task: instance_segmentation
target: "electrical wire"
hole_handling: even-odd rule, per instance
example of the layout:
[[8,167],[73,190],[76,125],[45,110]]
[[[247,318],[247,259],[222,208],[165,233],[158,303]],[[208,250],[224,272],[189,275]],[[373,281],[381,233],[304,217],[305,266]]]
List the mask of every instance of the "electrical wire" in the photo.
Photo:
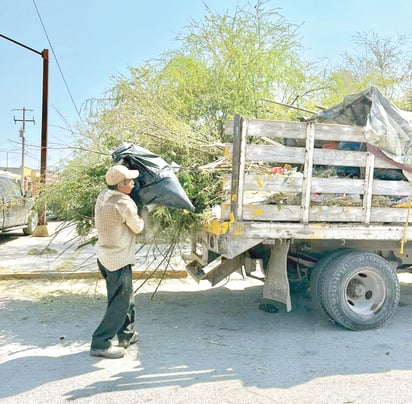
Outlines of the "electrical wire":
[[71,100],[71,101],[82,124],[84,127],[84,123],[83,121],[80,113],[74,100],[72,93],[66,80],[62,70],[53,46],[51,42],[47,31],[42,19],[38,8],[35,0],[32,0],[38,16],[48,42],[51,50],[56,61],[57,66],[64,83],[67,91]]

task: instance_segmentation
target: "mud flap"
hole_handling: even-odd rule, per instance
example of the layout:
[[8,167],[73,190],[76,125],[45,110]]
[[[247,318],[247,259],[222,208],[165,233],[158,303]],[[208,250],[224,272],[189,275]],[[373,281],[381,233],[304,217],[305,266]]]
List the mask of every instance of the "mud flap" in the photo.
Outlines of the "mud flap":
[[289,284],[287,273],[287,258],[290,242],[289,240],[276,240],[275,244],[270,246],[271,250],[270,260],[267,267],[265,281],[263,291],[263,298],[273,300],[285,304],[287,312],[292,311]]

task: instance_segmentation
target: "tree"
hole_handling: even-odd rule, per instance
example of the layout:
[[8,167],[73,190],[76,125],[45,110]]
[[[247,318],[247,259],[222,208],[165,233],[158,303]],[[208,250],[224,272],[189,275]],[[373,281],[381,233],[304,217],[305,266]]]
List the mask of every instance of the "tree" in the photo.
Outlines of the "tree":
[[114,77],[114,84],[102,100],[94,102],[72,160],[59,174],[59,180],[49,188],[43,197],[60,212],[62,218],[77,221],[79,230],[85,231],[93,225],[93,206],[96,195],[104,186],[104,172],[110,164],[111,153],[124,140],[144,147],[161,156],[170,163],[174,161],[182,167],[178,177],[197,210],[196,215],[176,210],[158,209],[151,215],[156,224],[174,235],[198,223],[203,212],[219,201],[221,196],[220,173],[200,171],[199,167],[215,160],[223,155],[224,131],[225,121],[237,113],[253,118],[268,119],[295,119],[302,114],[263,100],[267,99],[310,109],[318,105],[331,106],[340,102],[345,95],[363,90],[371,85],[379,87],[388,97],[402,102],[404,106],[412,106],[411,65],[409,37],[399,36],[393,39],[382,38],[374,33],[359,33],[354,36],[354,52],[345,54],[341,62],[335,67],[318,67],[315,63],[303,59],[301,45],[297,35],[299,27],[290,23],[275,9],[267,8],[268,1],[258,0],[253,5],[237,6],[234,12],[215,13],[205,4],[205,17],[193,22],[176,38],[177,47],[140,66],[130,68],[128,75]]
[[405,96],[410,93],[411,85],[411,65],[412,61],[410,49],[410,37],[405,35],[398,35],[392,38],[380,37],[377,33],[373,32],[359,32],[354,35],[354,49],[352,53],[346,52],[343,56],[342,60],[330,73],[327,81],[329,81],[328,90],[324,95],[324,103],[329,106],[333,105],[341,101],[345,95],[358,92],[372,86],[377,86],[384,95],[399,105],[405,105]]
[[[306,89],[308,80],[305,74],[308,70],[300,56],[301,47],[296,34],[298,27],[287,22],[277,9],[266,9],[267,1],[258,0],[254,6],[238,7],[232,16],[227,12],[221,15],[214,13],[206,7],[206,16],[200,21],[192,21],[188,28],[188,32],[180,36],[181,47],[169,54],[172,59],[186,57],[200,61],[208,70],[209,74],[204,76],[207,81],[204,86],[204,99],[197,101],[202,103],[201,118],[219,121],[237,113],[256,118],[273,117],[285,114],[285,110],[280,110],[262,102],[263,98],[276,99],[287,102]],[[183,87],[189,83],[183,82]]]
[[[128,76],[117,76],[113,87],[89,114],[87,127],[79,144],[79,150],[74,158],[59,175],[60,179],[45,196],[63,212],[63,217],[78,220],[82,229],[92,224],[92,202],[103,183],[104,167],[108,167],[112,151],[122,141],[128,141],[144,147],[161,156],[168,162],[174,161],[182,167],[179,177],[183,186],[197,207],[198,214],[219,200],[220,188],[219,176],[214,173],[201,172],[196,168],[222,156],[225,120],[236,113],[255,118],[286,118],[295,112],[263,101],[264,97],[289,102],[296,98],[296,94],[303,94],[313,79],[307,73],[309,64],[300,59],[301,47],[296,35],[298,27],[287,22],[276,9],[267,9],[267,1],[257,0],[255,5],[238,6],[233,14],[217,14],[205,5],[206,14],[200,21],[192,21],[185,31],[177,37],[178,47],[141,66],[131,68]],[[158,209],[153,215],[163,229],[183,222],[185,228],[199,219],[197,215],[190,215],[177,211]],[[296,102],[305,103],[304,95]],[[90,149],[97,153],[91,156]]]

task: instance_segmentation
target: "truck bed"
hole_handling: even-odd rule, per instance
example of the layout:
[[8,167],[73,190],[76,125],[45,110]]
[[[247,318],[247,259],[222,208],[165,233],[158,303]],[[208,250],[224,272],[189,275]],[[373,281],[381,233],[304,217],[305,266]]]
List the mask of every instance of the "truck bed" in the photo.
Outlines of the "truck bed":
[[230,170],[222,182],[226,200],[192,240],[192,248],[186,259],[186,269],[197,281],[208,280],[214,286],[237,270],[252,277],[258,264],[264,274],[263,299],[283,303],[288,311],[292,310],[291,287],[309,291],[317,308],[338,324],[353,330],[363,330],[381,327],[396,311],[400,290],[396,271],[412,267],[412,230],[409,224],[412,188],[405,174],[409,169],[387,158],[377,147],[367,144],[361,127],[321,123],[248,120],[238,116],[226,125],[226,135],[234,140],[227,144],[225,156]]
[[[226,155],[232,162],[232,173],[224,178],[224,189],[227,194],[227,202],[221,204],[220,221],[231,223],[226,228],[230,233],[245,234],[249,237],[263,239],[339,239],[368,240],[396,240],[404,243],[412,238],[412,229],[408,226],[412,186],[405,178],[398,180],[377,178],[377,173],[402,175],[398,165],[373,149],[369,150],[360,127],[343,125],[261,120],[247,120],[238,116],[226,125],[226,135],[233,136],[233,143],[226,145]],[[338,150],[341,143],[362,145],[359,150]],[[333,173],[340,171],[339,177]]]

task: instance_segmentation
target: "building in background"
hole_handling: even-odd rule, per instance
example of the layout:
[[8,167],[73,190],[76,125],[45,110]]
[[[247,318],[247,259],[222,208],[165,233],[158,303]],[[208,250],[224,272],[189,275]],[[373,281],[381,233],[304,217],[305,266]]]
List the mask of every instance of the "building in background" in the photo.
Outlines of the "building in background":
[[21,184],[21,167],[0,167],[1,175],[6,175],[16,181],[20,185],[22,190],[24,194],[28,193],[33,196],[38,196],[40,187],[40,172],[26,167],[24,167],[24,182],[25,183]]

